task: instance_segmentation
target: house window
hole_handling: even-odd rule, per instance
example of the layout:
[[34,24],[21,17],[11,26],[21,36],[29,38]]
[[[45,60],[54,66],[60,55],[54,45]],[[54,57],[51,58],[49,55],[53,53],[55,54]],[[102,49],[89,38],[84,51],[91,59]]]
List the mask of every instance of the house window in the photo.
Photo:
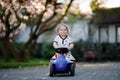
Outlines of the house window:
[[100,29],[100,35],[99,33],[100,38],[100,42],[108,42],[109,37],[108,39],[109,35],[108,34],[108,27],[100,27],[99,31]]
[[117,28],[117,42],[120,43],[120,26],[118,27]]

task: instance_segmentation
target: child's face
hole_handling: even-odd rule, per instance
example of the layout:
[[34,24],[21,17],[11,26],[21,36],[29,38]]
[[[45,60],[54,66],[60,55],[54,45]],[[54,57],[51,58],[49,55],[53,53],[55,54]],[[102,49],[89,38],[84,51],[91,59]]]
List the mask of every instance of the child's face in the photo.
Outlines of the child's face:
[[63,26],[59,28],[58,33],[60,36],[67,36],[68,34],[68,29],[64,26]]

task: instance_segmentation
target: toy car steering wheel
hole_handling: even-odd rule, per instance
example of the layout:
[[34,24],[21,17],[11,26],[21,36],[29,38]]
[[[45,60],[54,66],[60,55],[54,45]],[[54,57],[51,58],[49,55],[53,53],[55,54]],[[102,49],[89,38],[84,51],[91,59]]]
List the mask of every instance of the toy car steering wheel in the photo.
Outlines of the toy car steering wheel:
[[63,47],[61,48],[57,48],[54,50],[58,53],[68,53],[68,49]]

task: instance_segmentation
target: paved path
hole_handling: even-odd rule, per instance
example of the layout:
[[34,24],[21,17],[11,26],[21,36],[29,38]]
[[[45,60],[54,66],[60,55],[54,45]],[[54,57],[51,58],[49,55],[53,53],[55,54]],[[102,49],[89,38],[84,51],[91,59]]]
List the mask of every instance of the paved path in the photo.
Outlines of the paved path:
[[112,63],[113,62],[108,62],[106,63],[77,63],[76,72],[75,70],[75,75],[74,77],[68,76],[60,76],[52,77],[46,76],[47,71],[48,73],[48,68],[46,67],[34,67],[24,68],[8,69],[0,69],[0,80],[120,80],[120,62]]

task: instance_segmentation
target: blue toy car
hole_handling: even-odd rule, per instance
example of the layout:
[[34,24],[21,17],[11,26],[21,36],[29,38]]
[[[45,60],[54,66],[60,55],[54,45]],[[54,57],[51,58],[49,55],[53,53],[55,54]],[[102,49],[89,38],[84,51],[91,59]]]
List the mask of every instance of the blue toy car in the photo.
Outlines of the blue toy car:
[[58,58],[51,63],[50,66],[50,76],[52,77],[57,74],[60,74],[67,73],[71,76],[74,76],[75,72],[75,63],[74,65],[73,61],[67,60],[65,55],[64,54],[68,52],[67,48],[59,48],[55,50],[57,51],[55,52],[60,53],[60,57],[59,55]]

